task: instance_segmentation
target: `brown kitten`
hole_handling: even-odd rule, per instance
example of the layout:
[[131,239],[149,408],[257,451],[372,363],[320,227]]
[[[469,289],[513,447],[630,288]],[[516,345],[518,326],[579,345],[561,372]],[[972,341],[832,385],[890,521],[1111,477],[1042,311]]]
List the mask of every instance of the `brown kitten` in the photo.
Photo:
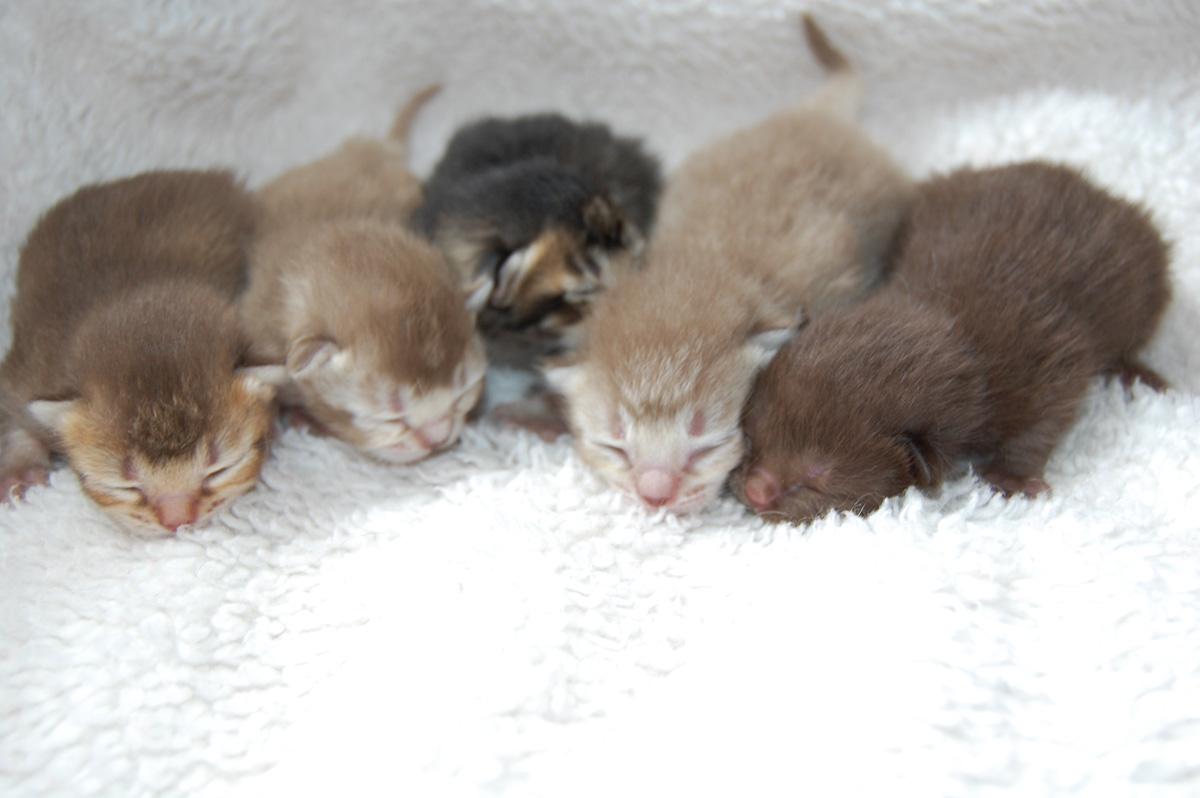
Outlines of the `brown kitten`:
[[925,183],[898,240],[892,281],[866,304],[815,321],[760,375],[745,416],[750,452],[731,484],[739,498],[767,517],[802,522],[834,509],[866,513],[911,486],[936,487],[956,460],[974,458],[985,479],[1004,492],[1036,495],[1048,488],[1042,477],[1049,454],[1075,418],[1090,377],[1106,372],[1162,388],[1164,381],[1137,359],[1137,353],[1154,333],[1168,300],[1167,247],[1144,211],[1088,183],[1076,169],[1032,162],[984,170],[964,169]]
[[569,419],[581,457],[612,484],[650,506],[682,511],[697,509],[712,500],[743,453],[739,419],[755,374],[796,331],[804,315],[817,315],[860,299],[880,278],[882,254],[911,197],[911,182],[850,121],[858,96],[858,78],[810,19],[804,19],[810,47],[831,76],[824,90],[812,101],[724,138],[689,157],[668,182],[643,269],[624,278],[597,302],[579,357],[547,370],[547,379],[567,397]]
[[39,220],[22,249],[13,308],[13,345],[0,369],[4,417],[0,456],[7,491],[44,479],[51,452],[64,453],[90,498],[125,523],[171,529],[197,521],[254,486],[263,460],[272,417],[273,373],[236,368],[243,350],[232,303],[244,280],[244,250],[253,232],[254,214],[250,199],[228,172],[162,171],[86,187],[55,205]]
[[252,250],[250,284],[241,303],[241,318],[251,342],[252,362],[285,364],[290,379],[281,396],[332,434],[380,458],[396,462],[414,462],[457,441],[467,414],[479,400],[486,363],[473,316],[492,288],[489,281],[463,287],[439,250],[404,226],[406,218],[420,200],[420,182],[407,168],[405,135],[417,111],[437,90],[434,86],[416,95],[399,114],[389,140],[351,140],[331,155],[282,175],[258,192],[265,228]]

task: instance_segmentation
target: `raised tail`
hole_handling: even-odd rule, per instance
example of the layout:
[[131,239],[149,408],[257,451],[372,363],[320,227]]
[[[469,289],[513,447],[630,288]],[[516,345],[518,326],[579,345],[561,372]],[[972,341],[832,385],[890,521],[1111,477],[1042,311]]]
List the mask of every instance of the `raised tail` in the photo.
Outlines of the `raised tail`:
[[816,61],[824,68],[829,78],[808,104],[849,121],[856,119],[861,105],[862,87],[859,75],[845,55],[835,47],[810,15],[805,13],[802,20],[806,41]]
[[442,88],[441,84],[433,84],[421,90],[408,101],[398,112],[389,134],[389,138],[401,144],[407,149],[412,126],[417,116],[425,104],[440,92]]

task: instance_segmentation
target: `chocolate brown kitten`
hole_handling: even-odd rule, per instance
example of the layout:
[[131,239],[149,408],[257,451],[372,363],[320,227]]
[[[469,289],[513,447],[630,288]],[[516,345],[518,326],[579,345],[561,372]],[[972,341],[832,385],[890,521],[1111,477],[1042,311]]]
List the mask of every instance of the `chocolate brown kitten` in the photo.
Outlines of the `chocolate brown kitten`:
[[83,188],[54,206],[39,220],[22,249],[12,312],[13,344],[0,370],[3,410],[0,464],[6,494],[44,480],[52,452],[65,454],[88,496],[123,522],[172,530],[198,520],[254,486],[264,458],[272,414],[274,372],[237,368],[243,352],[232,301],[244,282],[244,252],[253,231],[254,214],[250,199],[228,172],[161,171]]
[[812,100],[718,141],[690,156],[669,180],[643,269],[623,278],[597,302],[579,355],[546,371],[548,379],[567,399],[569,419],[580,456],[610,484],[651,506],[683,511],[701,508],[715,497],[743,454],[739,420],[755,374],[796,331],[803,315],[815,315],[861,299],[879,279],[883,253],[911,197],[911,183],[884,152],[869,141],[851,120],[859,93],[857,76],[811,20],[804,19],[809,46],[830,75],[824,89]]
[[961,170],[925,183],[898,240],[892,282],[864,304],[815,321],[762,372],[746,411],[745,430],[751,451],[731,483],[740,499],[768,518],[805,521],[832,509],[866,513],[911,486],[937,486],[955,461],[973,459],[986,480],[1005,493],[1039,494],[1048,488],[1042,477],[1050,453],[1074,419],[1090,378],[1108,373],[1163,389],[1164,380],[1139,361],[1137,354],[1154,333],[1169,298],[1167,247],[1144,211],[1090,184],[1076,169],[1046,163],[1034,162],[983,170]]
[[257,193],[263,216],[262,232],[252,249],[250,285],[241,303],[241,317],[251,343],[252,362],[285,365],[289,378],[280,399],[301,409],[323,429],[383,460],[412,462],[453,444],[480,395],[486,363],[481,342],[475,331],[475,314],[492,288],[489,280],[464,286],[442,254],[431,244],[405,227],[406,218],[421,200],[421,183],[407,168],[407,131],[418,109],[436,92],[435,86],[416,95],[399,114],[389,139],[353,139],[326,157],[280,176]]

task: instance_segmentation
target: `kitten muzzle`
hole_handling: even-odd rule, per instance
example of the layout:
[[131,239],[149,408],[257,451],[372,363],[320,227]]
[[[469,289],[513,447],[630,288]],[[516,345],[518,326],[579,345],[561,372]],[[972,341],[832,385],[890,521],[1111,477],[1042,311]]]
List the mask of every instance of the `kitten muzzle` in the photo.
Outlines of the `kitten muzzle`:
[[680,475],[661,469],[652,468],[642,472],[636,479],[636,488],[638,496],[646,505],[656,508],[665,507],[674,503],[677,497],[681,481]]
[[198,508],[200,497],[198,493],[172,493],[158,496],[153,499],[152,505],[159,524],[173,533],[181,526],[194,523],[198,517]]
[[771,474],[760,468],[755,468],[747,478],[743,488],[743,492],[746,500],[756,512],[762,512],[774,509],[782,493],[779,481]]

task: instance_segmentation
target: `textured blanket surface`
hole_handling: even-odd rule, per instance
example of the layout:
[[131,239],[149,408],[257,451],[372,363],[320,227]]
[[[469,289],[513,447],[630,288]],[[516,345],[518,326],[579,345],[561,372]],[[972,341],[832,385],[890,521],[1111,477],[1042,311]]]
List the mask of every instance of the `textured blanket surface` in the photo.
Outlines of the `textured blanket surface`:
[[[411,468],[387,467],[295,430],[282,434],[259,488],[202,528],[168,539],[131,538],[98,514],[65,469],[15,509],[0,508],[0,794],[7,796],[532,795],[1194,795],[1200,793],[1200,5],[1190,1],[1056,0],[974,3],[955,0],[853,0],[809,6],[866,75],[866,128],[915,174],[1041,156],[1078,164],[1103,185],[1146,204],[1173,243],[1174,304],[1147,357],[1176,387],[1164,396],[1095,383],[1079,423],[1051,460],[1049,499],[1002,501],[968,477],[931,496],[908,493],[869,518],[829,518],[804,529],[762,526],[730,499],[695,517],[651,515],[601,487],[568,448],[481,423],[452,452]],[[672,165],[700,143],[795,101],[820,79],[795,27],[795,4],[728,0],[460,0],[454,3],[263,0],[9,0],[0,8],[0,282],[10,294],[20,242],[42,209],[80,184],[153,167],[233,165],[254,185],[355,135],[382,132],[400,101],[435,79],[448,87],[419,120],[413,162],[427,171],[454,126],[478,114],[551,108],[603,118],[646,139]]]

